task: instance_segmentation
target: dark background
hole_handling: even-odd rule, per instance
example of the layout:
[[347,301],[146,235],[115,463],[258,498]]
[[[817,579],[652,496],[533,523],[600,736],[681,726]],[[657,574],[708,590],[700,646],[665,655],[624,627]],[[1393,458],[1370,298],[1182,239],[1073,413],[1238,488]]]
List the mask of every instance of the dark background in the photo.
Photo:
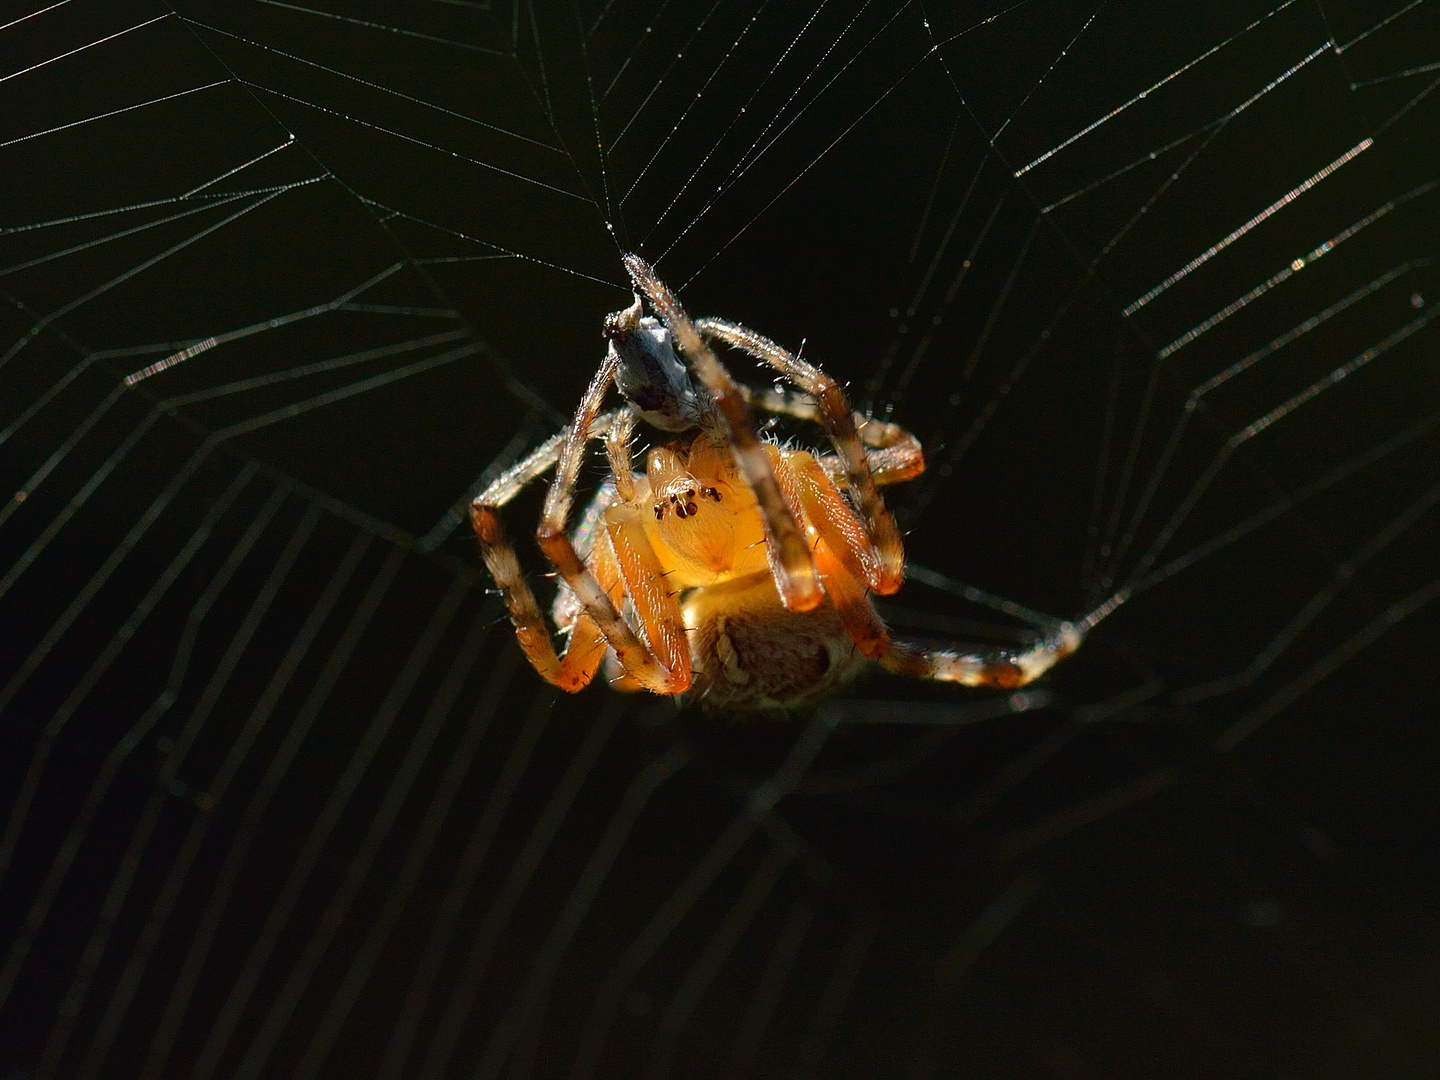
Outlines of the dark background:
[[[26,497],[3,512],[0,901],[0,1076],[1431,1076],[1440,1073],[1435,552],[1437,209],[1436,13],[1363,4],[1074,5],[477,5],[94,4],[77,1],[5,28],[2,399],[0,470]],[[1080,615],[1132,576],[1147,584],[1044,684],[1045,708],[875,676],[822,718],[717,718],[593,689],[559,701],[522,665],[454,508],[482,475],[558,429],[599,361],[601,318],[627,302],[619,253],[652,258],[693,313],[726,315],[804,352],[925,441],[930,472],[891,496],[916,565],[1058,616]],[[1017,623],[945,590],[913,583],[885,610],[912,633],[982,642],[1015,640]],[[1129,304],[1367,138],[1374,142],[1130,316]],[[1191,390],[1300,326],[1307,330],[1203,398],[1177,435]],[[1156,353],[1289,266],[1291,272],[1163,361]],[[244,331],[124,390],[123,377],[207,338]],[[1310,386],[1326,389],[1250,438],[1245,427]],[[1145,574],[1219,539],[1212,551],[1149,585]],[[508,515],[521,538],[539,510],[539,488]],[[1087,137],[1014,174],[1126,101]]]

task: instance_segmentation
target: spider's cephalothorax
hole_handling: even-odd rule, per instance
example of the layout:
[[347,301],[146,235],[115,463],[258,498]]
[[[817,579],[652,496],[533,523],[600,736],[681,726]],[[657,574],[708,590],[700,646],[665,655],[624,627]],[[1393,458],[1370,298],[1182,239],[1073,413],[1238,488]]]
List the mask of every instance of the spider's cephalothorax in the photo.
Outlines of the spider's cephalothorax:
[[[840,387],[819,369],[742,326],[715,319],[690,320],[663,282],[635,255],[625,264],[639,293],[630,307],[606,317],[607,352],[569,427],[490,485],[472,504],[472,522],[528,659],[541,675],[564,690],[578,690],[589,682],[604,658],[615,686],[671,695],[692,692],[708,707],[746,710],[795,707],[831,693],[872,661],[901,674],[978,686],[1014,687],[1034,679],[1079,645],[1079,632],[1068,624],[1024,652],[980,654],[926,648],[894,640],[868,597],[897,591],[904,575],[900,536],[876,486],[911,479],[925,468],[919,443],[900,427],[853,413]],[[495,511],[553,465],[556,470],[536,538],[563,580],[551,614],[569,641],[560,656]],[[824,456],[759,441],[751,410],[757,408],[819,422],[835,451]],[[707,344],[714,339],[742,350],[774,368],[800,391],[752,391],[734,382]],[[611,475],[571,533],[567,528],[586,442],[604,436]],[[680,438],[649,450],[643,474],[634,470],[628,445],[638,419]],[[602,414],[601,405],[613,380],[626,405]],[[660,318],[644,317],[641,292]]]

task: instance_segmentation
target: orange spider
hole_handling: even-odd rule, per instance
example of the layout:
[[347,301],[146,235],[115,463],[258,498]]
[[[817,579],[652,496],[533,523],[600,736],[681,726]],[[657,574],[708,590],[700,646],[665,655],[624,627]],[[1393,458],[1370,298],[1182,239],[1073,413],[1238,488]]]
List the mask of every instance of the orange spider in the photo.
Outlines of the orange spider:
[[[905,571],[901,538],[876,486],[911,479],[925,469],[919,441],[898,426],[854,414],[841,388],[821,370],[743,326],[716,319],[691,320],[646,263],[632,254],[623,260],[638,292],[632,307],[606,317],[607,354],[568,427],[490,485],[472,504],[471,515],[486,565],[502,592],[523,651],[541,676],[567,692],[587,686],[604,657],[614,686],[666,695],[694,692],[707,707],[746,710],[796,707],[830,694],[873,661],[900,675],[1010,689],[1035,679],[1078,646],[1081,632],[1069,623],[1025,651],[981,654],[929,649],[893,639],[867,596],[898,591]],[[560,656],[495,511],[551,467],[557,468],[537,533],[539,546],[564,580],[551,614],[568,641]],[[782,448],[759,440],[751,407],[819,422],[830,438],[833,456]],[[739,348],[781,372],[801,393],[750,390],[736,383],[710,349],[707,338]],[[567,529],[585,444],[591,437],[604,437],[611,473],[572,535]],[[680,437],[648,452],[643,475],[633,471],[628,445],[639,419]],[[602,414],[601,405],[613,380],[627,404]],[[659,318],[643,317],[642,292]]]

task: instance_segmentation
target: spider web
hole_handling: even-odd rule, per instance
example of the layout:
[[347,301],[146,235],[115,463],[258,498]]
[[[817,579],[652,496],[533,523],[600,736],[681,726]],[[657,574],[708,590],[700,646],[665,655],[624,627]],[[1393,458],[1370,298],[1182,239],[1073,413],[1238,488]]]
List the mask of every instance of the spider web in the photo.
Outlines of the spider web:
[[[1413,1072],[1434,1059],[1435,925],[1421,901],[1434,872],[1435,456],[1440,444],[1436,6],[1265,1],[1182,12],[1139,2],[957,4],[753,0],[562,5],[59,2],[3,24],[5,213],[0,233],[3,577],[0,1067],[12,1077],[1035,1075],[1369,1075]],[[725,723],[597,690],[560,701],[521,662],[460,522],[467,498],[565,421],[600,356],[599,319],[628,301],[618,254],[643,252],[697,313],[737,319],[814,359],[926,443],[929,472],[891,497],[908,535],[912,582],[885,613],[915,635],[1004,642],[1120,595],[1124,601],[1043,687],[998,699],[881,678],[793,722]],[[539,502],[509,508],[517,536]]]

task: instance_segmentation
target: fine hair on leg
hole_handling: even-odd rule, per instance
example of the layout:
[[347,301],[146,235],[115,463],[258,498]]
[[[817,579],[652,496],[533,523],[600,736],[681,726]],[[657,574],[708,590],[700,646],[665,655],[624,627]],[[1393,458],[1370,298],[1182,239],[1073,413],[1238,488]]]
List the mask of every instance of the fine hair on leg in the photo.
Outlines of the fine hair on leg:
[[[899,425],[853,411],[852,419],[863,448],[868,469],[876,487],[905,482],[922,474],[926,468],[920,440]],[[780,386],[768,386],[760,388],[745,387],[751,407],[769,413],[817,423],[821,422],[819,406],[810,394]],[[848,488],[848,470],[845,462],[837,453],[817,455],[817,461],[841,488]]]

